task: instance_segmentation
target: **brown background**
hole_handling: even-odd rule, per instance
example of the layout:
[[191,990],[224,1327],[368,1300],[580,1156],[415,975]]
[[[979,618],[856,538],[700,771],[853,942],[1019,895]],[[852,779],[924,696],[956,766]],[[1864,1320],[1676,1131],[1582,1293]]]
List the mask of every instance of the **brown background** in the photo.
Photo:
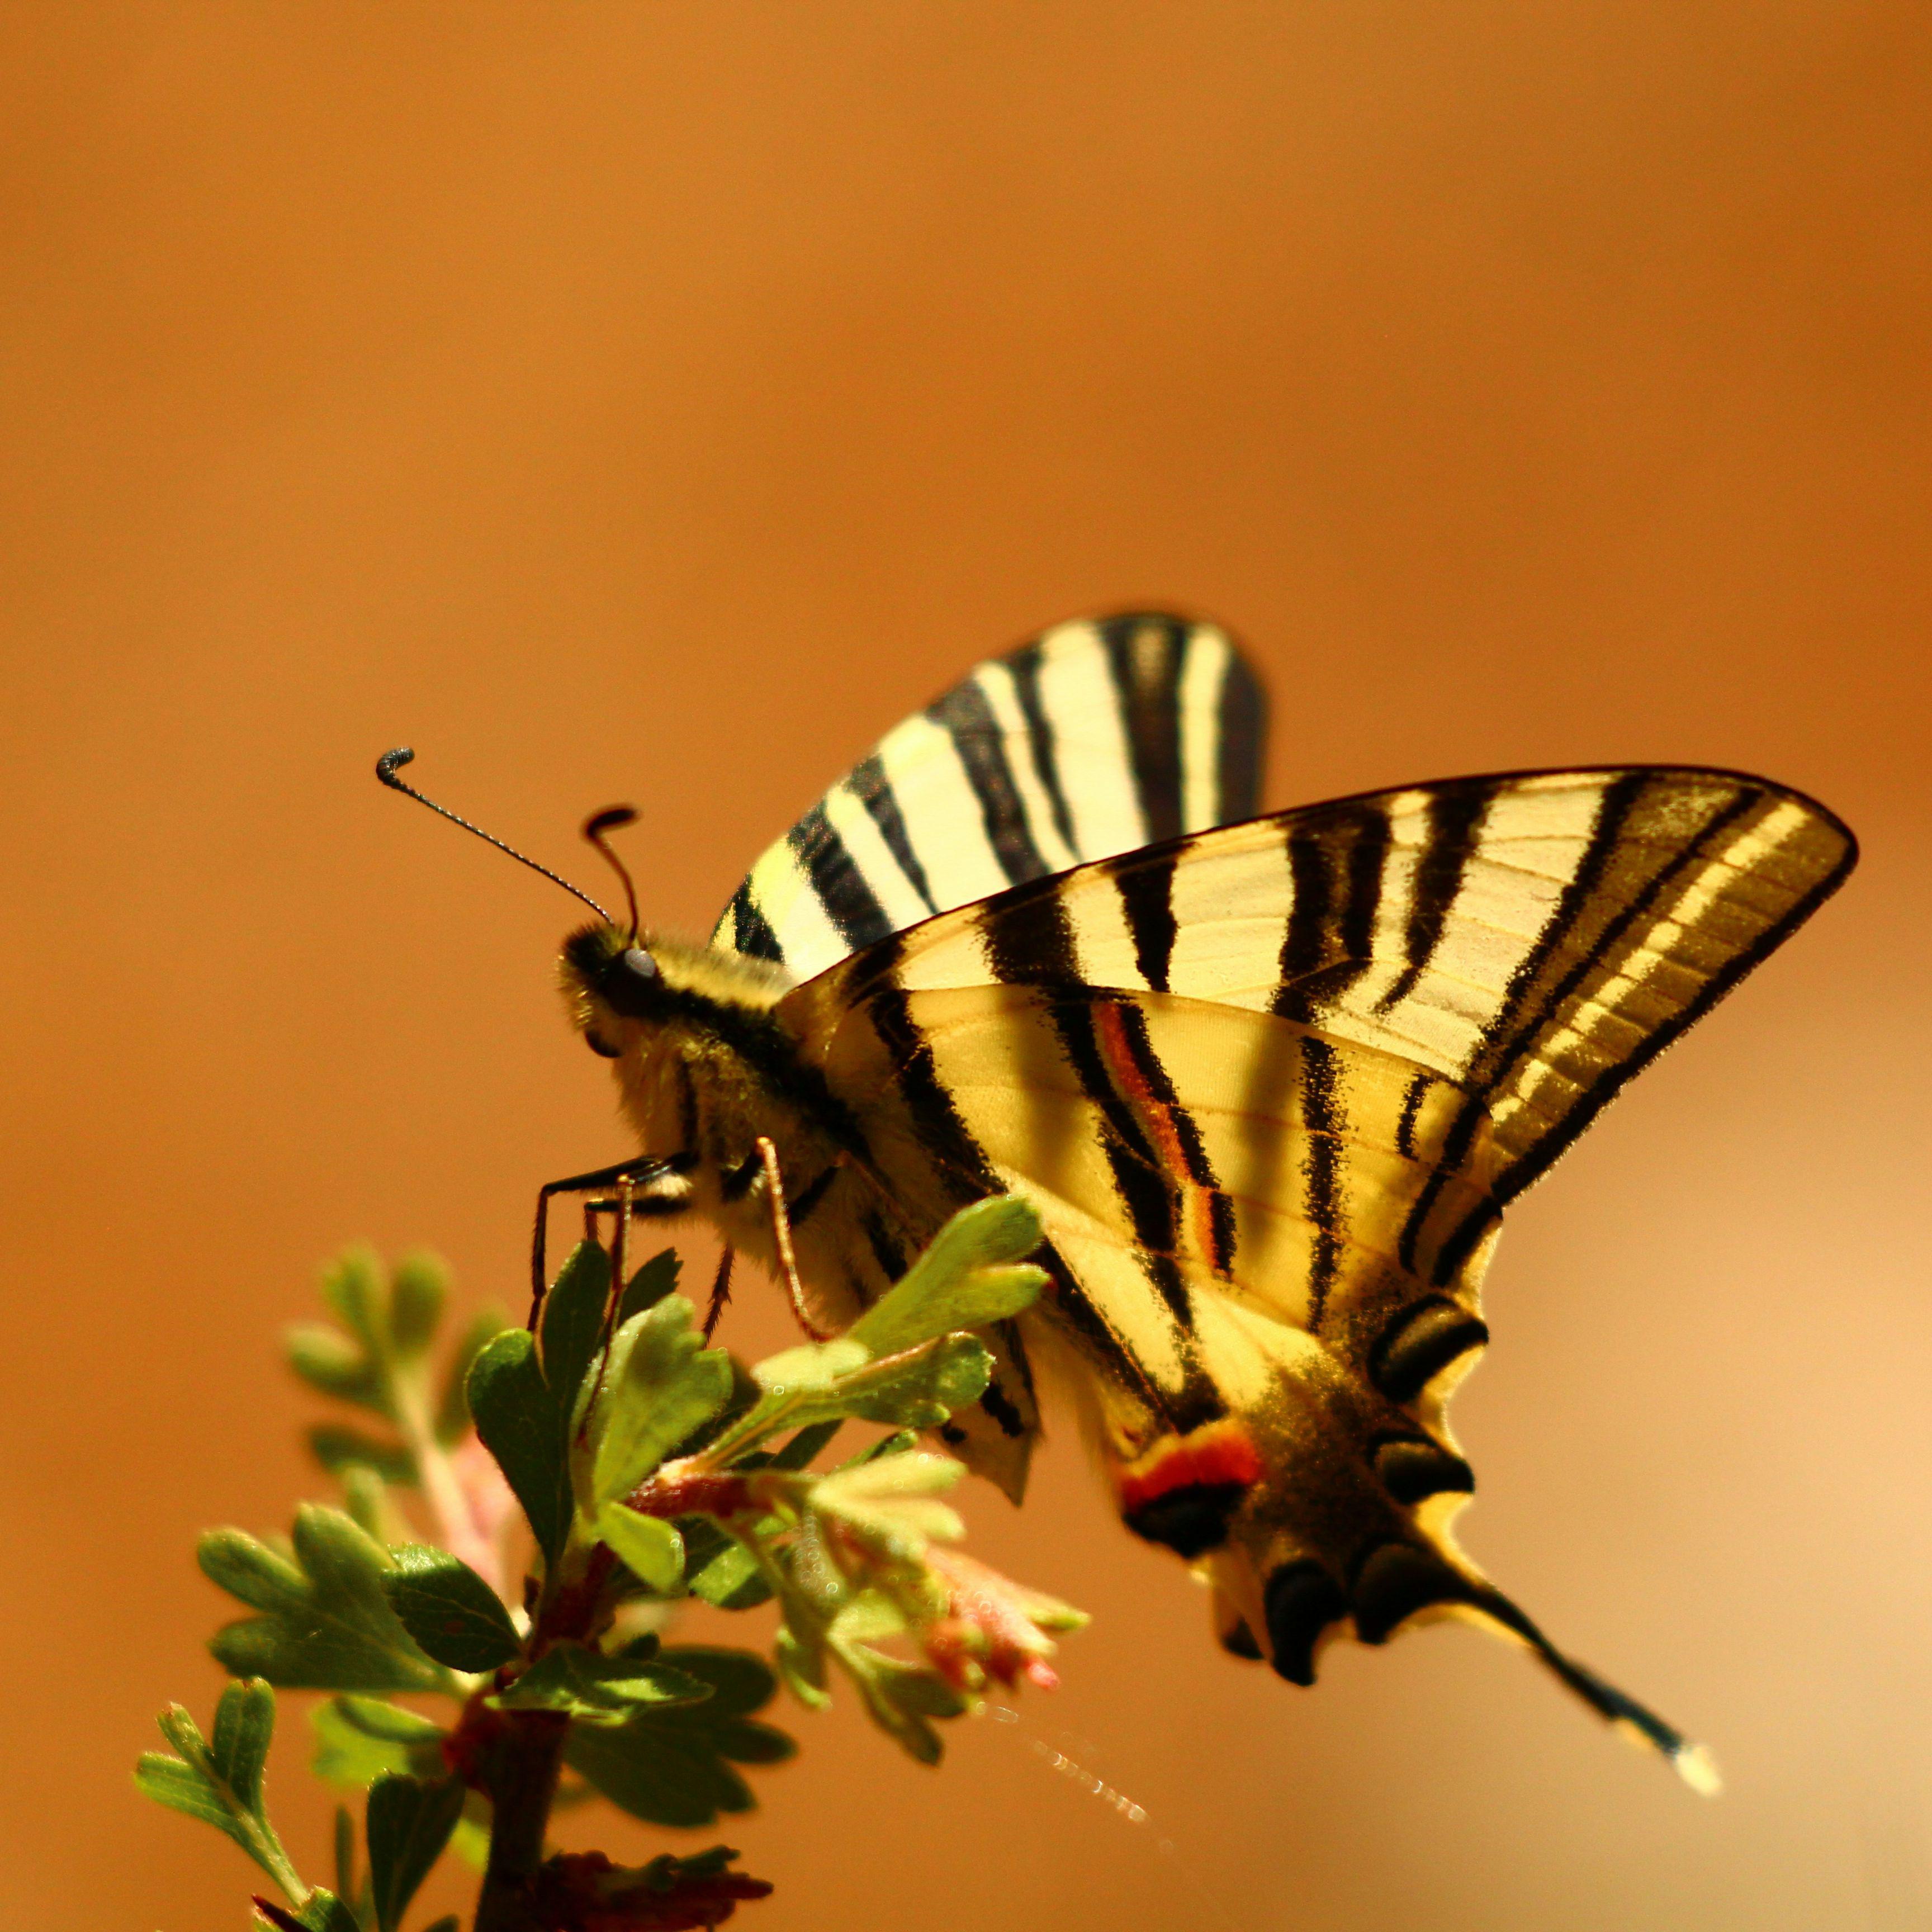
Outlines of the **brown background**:
[[[1252,642],[1277,702],[1270,801],[1492,767],[1620,759],[1696,760],[1766,770],[1840,810],[1866,842],[1840,902],[1647,1079],[1514,1221],[1491,1278],[1498,1340],[1458,1422],[1484,1477],[1472,1549],[1561,1638],[1712,1742],[1731,1780],[1714,1806],[1624,1751],[1517,1656],[1454,1628],[1331,1655],[1312,1694],[1220,1658],[1178,1566],[1132,1544],[1062,1444],[1024,1514],[972,1498],[976,1546],[1087,1604],[1096,1622],[1018,1724],[964,1726],[936,1778],[896,1760],[846,1703],[728,1834],[781,1892],[759,1925],[1563,1929],[1918,1928],[1932,1922],[1932,1354],[1922,1224],[1928,1031],[1928,14],[1917,4],[12,6],[3,42],[7,1253],[0,1916],[10,1928],[238,1926],[246,1868],[213,1834],[138,1802],[126,1778],[170,1696],[206,1712],[217,1675],[198,1647],[222,1603],[193,1570],[204,1523],[280,1522],[316,1485],[275,1336],[310,1306],[316,1262],[348,1237],[446,1251],[466,1292],[513,1295],[533,1184],[622,1151],[602,1069],[567,1036],[550,986],[570,907],[550,890],[377,790],[369,765],[412,741],[430,788],[580,877],[586,808],[628,796],[650,914],[702,929],[753,854],[898,716],[977,657],[1082,610],[1173,599],[1220,615]],[[292,1711],[272,1775],[298,1858],[322,1868]],[[1058,1752],[1150,1814],[1138,1828],[1110,1812],[1048,1754]],[[784,1333],[769,1300],[736,1318],[750,1349]],[[612,1849],[645,1856],[664,1841],[621,1823]]]

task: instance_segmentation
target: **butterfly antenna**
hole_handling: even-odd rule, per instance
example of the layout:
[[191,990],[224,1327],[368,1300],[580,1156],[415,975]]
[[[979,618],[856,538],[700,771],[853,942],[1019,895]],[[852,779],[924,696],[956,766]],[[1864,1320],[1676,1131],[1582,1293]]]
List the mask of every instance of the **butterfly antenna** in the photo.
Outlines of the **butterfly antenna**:
[[[384,753],[376,762],[376,775],[381,783],[412,798],[552,881],[590,907],[608,924],[611,922],[609,913],[588,895],[556,873],[423,794],[397,776],[400,768],[412,760],[416,754],[412,748],[400,746]],[[634,904],[633,901],[633,930],[635,927]]]
[[624,889],[630,917],[629,942],[634,945],[638,939],[640,924],[638,902],[632,880],[620,858],[608,842],[608,833],[634,822],[638,815],[633,807],[617,805],[593,814],[584,824],[582,836],[598,850],[617,874]]

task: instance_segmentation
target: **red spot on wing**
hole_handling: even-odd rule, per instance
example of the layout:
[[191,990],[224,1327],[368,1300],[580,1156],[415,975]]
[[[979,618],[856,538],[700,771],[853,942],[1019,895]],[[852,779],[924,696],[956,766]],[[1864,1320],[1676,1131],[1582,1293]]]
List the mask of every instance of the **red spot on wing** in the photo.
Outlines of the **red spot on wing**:
[[1143,1508],[1162,1497],[1188,1487],[1233,1485],[1245,1489],[1263,1474],[1265,1464],[1251,1438],[1240,1422],[1231,1418],[1208,1424],[1185,1436],[1166,1438],[1117,1475],[1121,1508],[1125,1514]]

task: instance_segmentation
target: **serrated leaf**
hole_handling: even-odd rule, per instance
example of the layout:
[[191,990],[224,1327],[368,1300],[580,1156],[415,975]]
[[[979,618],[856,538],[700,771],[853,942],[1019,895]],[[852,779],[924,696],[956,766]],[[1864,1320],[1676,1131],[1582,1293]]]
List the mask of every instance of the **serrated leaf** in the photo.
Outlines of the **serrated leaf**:
[[847,1331],[847,1338],[861,1342],[874,1356],[894,1355],[942,1334],[980,1328],[1012,1317],[1032,1305],[1046,1285],[1047,1276],[1038,1268],[1010,1265],[1037,1247],[1043,1234],[1038,1214],[1028,1202],[1010,1195],[982,1200],[959,1211],[944,1226],[906,1275]]
[[493,1670],[519,1655],[523,1642],[505,1605],[486,1581],[470,1567],[449,1552],[428,1546],[405,1544],[392,1551],[393,1566],[380,1580],[391,1607],[423,1652],[452,1669],[477,1674]]
[[618,1327],[676,1290],[681,1272],[682,1262],[674,1250],[666,1248],[645,1262],[634,1272],[626,1287],[617,1313]]
[[730,1765],[780,1762],[796,1749],[790,1738],[749,1715],[769,1702],[776,1687],[771,1673],[760,1660],[746,1653],[698,1647],[673,1647],[662,1653],[665,1663],[712,1686],[712,1696],[701,1704],[650,1712],[618,1727],[572,1728],[566,1748],[566,1762],[606,1797],[633,1816],[667,1826],[700,1826],[713,1822],[718,1814],[750,1809],[752,1794]]
[[230,1624],[210,1642],[214,1654],[234,1676],[256,1676],[289,1688],[366,1691],[445,1690],[448,1679],[415,1643],[388,1605],[382,1582],[392,1563],[388,1553],[344,1514],[315,1504],[299,1507],[295,1522],[292,1566],[237,1531],[217,1532],[202,1540],[201,1559],[205,1574],[266,1614]]
[[178,1756],[152,1752],[141,1754],[134,1774],[137,1788],[161,1804],[213,1826],[231,1839],[292,1897],[301,1888],[263,1807],[262,1771],[274,1729],[274,1695],[265,1683],[252,1682],[228,1686],[218,1708],[212,1742],[205,1740],[190,1714],[182,1706],[172,1706],[157,1719],[163,1735]]
[[580,1644],[562,1642],[552,1647],[510,1687],[488,1700],[499,1708],[516,1710],[548,1710],[563,1712],[578,1722],[606,1725],[620,1724],[642,1709],[697,1704],[710,1700],[713,1690],[710,1683],[662,1664],[623,1656],[606,1657]]
[[417,1360],[427,1352],[442,1318],[448,1292],[448,1270],[440,1258],[424,1250],[415,1250],[399,1257],[391,1271],[388,1301],[389,1339],[396,1360],[406,1364]]
[[542,1366],[544,1379],[557,1406],[562,1426],[567,1430],[584,1378],[602,1338],[610,1280],[609,1258],[598,1244],[586,1240],[574,1249],[545,1297],[542,1324]]
[[324,1424],[310,1428],[307,1438],[310,1452],[325,1470],[338,1475],[350,1467],[362,1467],[375,1471],[386,1483],[406,1486],[414,1486],[418,1479],[416,1458],[408,1448],[398,1442],[382,1440],[349,1426]]
[[676,1590],[683,1580],[685,1553],[682,1538],[672,1522],[610,1503],[599,1511],[596,1522],[596,1534],[638,1580],[658,1595],[669,1595]]
[[589,1502],[592,1510],[628,1494],[674,1448],[722,1409],[733,1389],[732,1365],[723,1352],[707,1350],[691,1326],[692,1310],[681,1296],[668,1296],[626,1323],[614,1340],[604,1388],[592,1424],[593,1451]]
[[435,1438],[442,1447],[451,1448],[461,1442],[472,1425],[465,1385],[470,1369],[482,1347],[508,1325],[507,1316],[500,1309],[490,1304],[473,1315],[458,1342],[446,1369],[434,1424]]
[[478,1433],[520,1502],[548,1563],[554,1564],[568,1534],[573,1507],[563,1437],[556,1406],[538,1364],[535,1343],[526,1331],[512,1328],[499,1334],[483,1347],[468,1372],[466,1398]]
[[463,1809],[466,1789],[460,1778],[450,1777],[430,1783],[391,1773],[378,1778],[369,1789],[365,1824],[373,1892],[379,1932],[396,1932],[407,1906],[447,1843]]

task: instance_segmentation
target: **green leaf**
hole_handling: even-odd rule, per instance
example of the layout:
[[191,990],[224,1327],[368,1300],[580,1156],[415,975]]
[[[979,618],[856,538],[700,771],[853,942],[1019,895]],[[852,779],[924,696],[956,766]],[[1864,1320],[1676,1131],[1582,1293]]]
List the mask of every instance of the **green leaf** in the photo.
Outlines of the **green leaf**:
[[228,1624],[213,1638],[209,1648],[232,1675],[257,1676],[285,1687],[360,1691],[446,1690],[452,1688],[444,1675],[416,1646],[388,1605],[382,1580],[392,1566],[388,1552],[342,1512],[306,1503],[298,1508],[294,1528],[292,1564],[238,1530],[216,1531],[202,1539],[201,1567],[210,1579],[265,1614]]
[[362,1347],[334,1327],[318,1322],[292,1325],[284,1335],[286,1358],[293,1372],[322,1394],[344,1402],[368,1408],[394,1419],[385,1382]]
[[566,1432],[584,1379],[602,1341],[610,1280],[609,1258],[600,1246],[588,1240],[580,1243],[570,1255],[545,1298],[542,1325],[543,1372]]
[[626,1287],[616,1316],[619,1326],[676,1291],[681,1272],[681,1262],[675,1250],[667,1247],[638,1268]]
[[366,1244],[356,1244],[346,1250],[322,1270],[321,1293],[346,1327],[361,1342],[370,1361],[381,1366],[390,1352],[386,1304],[379,1258]]
[[594,1448],[589,1502],[592,1510],[629,1493],[674,1448],[720,1411],[733,1390],[730,1361],[722,1350],[707,1350],[691,1324],[692,1310],[682,1297],[670,1295],[631,1319],[614,1338],[606,1387],[591,1424]]
[[388,1300],[388,1327],[390,1342],[396,1360],[406,1364],[415,1362],[427,1352],[442,1318],[448,1292],[448,1270],[440,1258],[424,1250],[415,1250],[400,1256],[391,1270]]
[[770,1467],[796,1471],[806,1468],[843,1426],[842,1422],[834,1418],[801,1429],[776,1451],[757,1450],[734,1460],[729,1466],[736,1472]]
[[263,1799],[263,1768],[274,1729],[274,1694],[266,1683],[250,1682],[228,1686],[218,1707],[212,1742],[204,1739],[189,1712],[173,1705],[158,1719],[160,1732],[177,1754],[142,1753],[134,1774],[137,1789],[164,1805],[212,1826],[235,1842],[293,1899],[303,1889],[267,1816]]
[[214,1768],[247,1813],[260,1814],[262,1808],[263,1773],[275,1721],[274,1695],[267,1683],[257,1679],[233,1683],[226,1687],[218,1703],[210,1754]]
[[910,1563],[921,1561],[929,1540],[956,1540],[964,1532],[959,1516],[936,1497],[955,1486],[966,1472],[963,1465],[946,1456],[916,1450],[829,1474],[813,1484],[809,1507],[822,1514],[836,1516],[893,1561]]
[[388,1504],[386,1487],[380,1474],[363,1464],[352,1462],[343,1467],[338,1475],[344,1490],[343,1508],[352,1520],[374,1540],[386,1546],[395,1524],[394,1514]]
[[303,1928],[303,1932],[362,1932],[359,1922],[349,1905],[341,1898],[325,1888],[314,1888],[300,1910],[286,1916],[292,1923]]
[[472,1318],[459,1339],[446,1370],[434,1424],[435,1439],[445,1448],[460,1444],[472,1426],[465,1386],[469,1370],[484,1345],[508,1325],[507,1316],[494,1304],[480,1310]]
[[712,1686],[712,1696],[702,1704],[651,1711],[616,1727],[572,1727],[566,1748],[566,1762],[607,1798],[634,1816],[666,1826],[689,1826],[711,1823],[719,1813],[751,1809],[752,1794],[730,1765],[779,1762],[796,1749],[786,1736],[750,1716],[769,1701],[776,1688],[772,1674],[760,1660],[745,1652],[696,1647],[675,1647],[662,1653],[667,1664]]
[[393,1774],[379,1778],[369,1790],[365,1827],[379,1932],[396,1932],[410,1902],[448,1842],[463,1809],[466,1788],[460,1779],[452,1777],[429,1783]]
[[674,1526],[662,1519],[640,1514],[617,1504],[608,1504],[598,1512],[596,1532],[633,1574],[658,1595],[668,1595],[677,1591],[683,1579],[685,1551],[682,1538]]
[[782,1352],[757,1364],[752,1372],[761,1388],[770,1396],[789,1396],[828,1390],[840,1379],[871,1361],[875,1352],[848,1334],[823,1343],[808,1343]]
[[773,1592],[752,1552],[738,1538],[709,1518],[691,1516],[676,1520],[685,1543],[687,1587],[690,1593],[717,1607],[735,1611],[751,1609],[769,1600]]
[[957,1409],[976,1402],[991,1379],[991,1355],[983,1343],[968,1334],[948,1333],[907,1353],[883,1358],[843,1379],[833,1392],[845,1412],[861,1419],[898,1427],[935,1428]]
[[336,1786],[362,1790],[386,1771],[432,1778],[441,1772],[443,1730],[428,1718],[381,1700],[340,1695],[316,1707],[310,1714],[317,1744],[310,1767],[317,1776]]
[[479,1435],[518,1499],[548,1564],[553,1566],[568,1533],[573,1508],[564,1441],[557,1408],[538,1362],[535,1342],[526,1330],[513,1328],[498,1334],[480,1350],[468,1374],[466,1396]]
[[711,1698],[712,1686],[696,1676],[661,1664],[624,1656],[606,1657],[580,1644],[566,1642],[555,1645],[508,1688],[488,1701],[504,1709],[561,1711],[581,1724],[620,1725],[641,1708],[698,1704]]
[[1034,1304],[1048,1280],[1039,1268],[1008,1266],[1039,1246],[1042,1232],[1037,1212],[1025,1201],[1010,1195],[982,1200],[959,1211],[943,1227],[908,1274],[847,1331],[847,1338],[862,1343],[874,1357],[896,1354],[940,1335],[982,1328],[1016,1315]]
[[523,1642],[503,1603],[485,1580],[462,1560],[439,1548],[406,1544],[392,1551],[394,1567],[382,1576],[382,1586],[398,1619],[426,1654],[452,1669],[475,1673],[492,1671],[519,1655]]
[[338,1896],[352,1900],[356,1893],[356,1836],[353,1818],[346,1806],[338,1804],[334,1814],[333,1838],[334,1860]]
[[374,1469],[386,1482],[400,1486],[414,1486],[418,1480],[416,1458],[408,1448],[399,1442],[381,1440],[351,1426],[326,1424],[311,1428],[307,1438],[310,1451],[325,1469],[338,1476],[350,1466]]

